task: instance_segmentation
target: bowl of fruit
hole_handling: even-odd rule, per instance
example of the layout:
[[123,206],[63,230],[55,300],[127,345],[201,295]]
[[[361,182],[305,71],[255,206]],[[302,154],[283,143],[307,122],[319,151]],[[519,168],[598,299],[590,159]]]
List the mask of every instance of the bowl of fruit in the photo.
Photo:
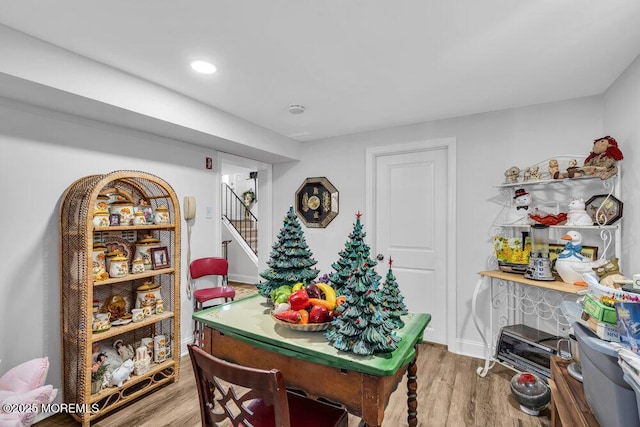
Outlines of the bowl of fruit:
[[[276,324],[286,328],[300,331],[313,332],[326,330],[329,326],[333,318],[334,312],[338,299],[334,290],[331,286],[325,283],[316,283],[305,286],[300,282],[291,287],[291,291],[286,297],[286,302],[284,295],[280,294],[277,298],[273,299],[274,307],[271,312],[271,316]],[[280,290],[287,292],[284,288]]]

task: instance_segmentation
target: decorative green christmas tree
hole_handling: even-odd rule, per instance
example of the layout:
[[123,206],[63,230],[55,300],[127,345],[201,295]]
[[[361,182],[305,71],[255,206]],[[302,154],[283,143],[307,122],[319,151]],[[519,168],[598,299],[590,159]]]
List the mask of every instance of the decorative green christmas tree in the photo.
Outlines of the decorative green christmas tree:
[[268,298],[272,290],[282,285],[293,285],[298,282],[308,283],[318,276],[319,271],[311,267],[318,262],[312,258],[312,254],[308,247],[301,226],[291,206],[284,219],[283,225],[277,237],[277,241],[273,245],[269,260],[266,264],[270,267],[259,275],[267,281],[256,283],[259,294]]
[[404,322],[401,318],[402,315],[406,315],[408,312],[406,305],[404,303],[404,298],[400,291],[398,284],[392,270],[393,259],[389,258],[389,269],[386,276],[385,281],[382,285],[381,295],[382,299],[382,305],[386,310],[389,316],[389,320],[394,323],[395,327],[398,329],[404,327]]
[[359,355],[370,355],[376,352],[390,352],[396,349],[400,338],[392,332],[395,327],[394,323],[389,320],[389,316],[382,304],[382,298],[377,289],[379,284],[379,277],[360,253],[357,253],[353,273],[345,288],[346,301],[337,307],[335,311],[336,316],[326,332],[325,336],[332,346],[339,350],[346,352],[350,351]]
[[359,211],[356,215],[356,219],[353,230],[349,235],[349,239],[345,244],[345,248],[339,252],[340,259],[331,265],[336,273],[330,275],[329,279],[333,287],[338,295],[343,295],[347,282],[353,271],[356,258],[359,253],[371,268],[376,265],[376,261],[369,258],[370,252],[370,247],[365,243],[364,239],[366,236],[360,221],[361,214]]

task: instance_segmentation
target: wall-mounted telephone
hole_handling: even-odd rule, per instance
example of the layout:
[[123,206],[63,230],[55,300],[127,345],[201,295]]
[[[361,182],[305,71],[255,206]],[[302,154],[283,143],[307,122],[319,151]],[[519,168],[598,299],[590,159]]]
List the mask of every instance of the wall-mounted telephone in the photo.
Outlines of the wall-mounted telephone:
[[186,196],[184,197],[183,208],[183,215],[185,220],[190,220],[195,218],[196,212],[196,200],[194,196]]

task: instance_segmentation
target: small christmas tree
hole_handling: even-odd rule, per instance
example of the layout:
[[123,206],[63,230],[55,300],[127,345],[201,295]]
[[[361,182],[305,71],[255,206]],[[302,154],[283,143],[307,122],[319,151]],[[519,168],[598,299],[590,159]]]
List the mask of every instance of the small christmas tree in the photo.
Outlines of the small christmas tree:
[[392,334],[395,324],[388,319],[389,315],[382,305],[382,298],[378,291],[379,277],[367,263],[359,252],[356,257],[355,266],[353,273],[346,286],[345,290],[346,302],[338,306],[335,311],[336,316],[324,335],[334,347],[342,351],[350,351],[359,355],[370,355],[376,352],[390,352],[396,349],[400,338]]
[[404,327],[404,322],[401,318],[402,315],[406,315],[408,312],[406,305],[404,303],[404,298],[400,291],[398,284],[392,270],[392,265],[393,261],[389,257],[389,269],[386,276],[385,281],[382,285],[382,289],[381,293],[382,299],[382,305],[386,310],[389,316],[389,320],[399,329]]
[[359,253],[371,268],[376,265],[376,261],[369,258],[370,253],[370,249],[364,240],[366,236],[360,221],[361,214],[359,211],[356,215],[356,221],[353,230],[349,235],[349,239],[345,244],[345,248],[339,252],[340,259],[332,264],[332,268],[336,271],[329,278],[333,287],[338,295],[343,295],[347,282],[353,271],[356,258]]
[[293,285],[298,282],[307,283],[317,277],[319,271],[311,267],[318,262],[312,258],[312,254],[308,247],[301,226],[291,206],[284,219],[283,225],[277,237],[277,241],[273,245],[269,260],[266,264],[270,267],[259,275],[267,282],[260,282],[256,284],[259,294],[268,298],[272,290],[282,285]]

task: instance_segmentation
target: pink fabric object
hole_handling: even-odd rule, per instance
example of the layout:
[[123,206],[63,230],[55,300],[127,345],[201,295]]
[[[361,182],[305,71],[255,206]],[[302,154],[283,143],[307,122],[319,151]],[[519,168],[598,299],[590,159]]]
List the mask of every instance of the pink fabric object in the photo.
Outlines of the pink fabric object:
[[[0,417],[3,416],[1,408],[6,407],[6,405],[24,405],[33,410],[18,412],[14,412],[6,414],[17,418],[20,422],[22,426],[31,426],[35,420],[35,418],[42,405],[50,403],[54,400],[57,394],[57,389],[54,389],[52,385],[47,385],[22,393],[15,392],[8,395],[4,394],[11,392],[4,391],[0,391],[0,402],[2,406],[0,408]],[[0,426],[4,426],[3,422],[1,417],[0,420]],[[12,418],[8,417],[9,421]]]
[[5,427],[24,427],[24,426],[17,414],[7,414],[0,412],[0,426]]
[[34,390],[43,386],[48,372],[49,366],[48,357],[37,358],[23,363],[7,371],[0,379],[0,390],[12,391],[16,393],[23,393]]

